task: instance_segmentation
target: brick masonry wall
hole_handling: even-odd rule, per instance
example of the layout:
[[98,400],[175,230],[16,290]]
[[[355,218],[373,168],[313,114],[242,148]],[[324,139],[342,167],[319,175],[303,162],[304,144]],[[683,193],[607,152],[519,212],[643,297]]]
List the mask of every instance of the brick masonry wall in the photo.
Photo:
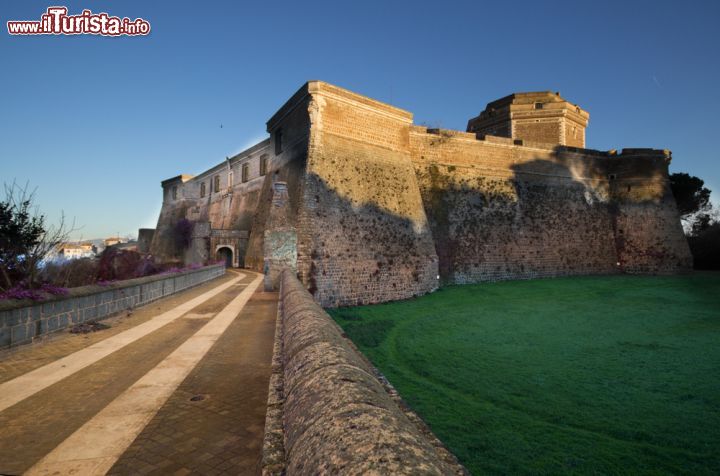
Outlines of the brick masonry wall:
[[468,474],[427,428],[405,413],[378,379],[369,363],[342,334],[341,330],[314,300],[289,269],[282,272],[279,310],[265,430],[262,469],[263,475],[302,474],[424,474],[431,475]]
[[561,135],[561,131],[563,124],[560,119],[551,118],[549,119],[539,119],[519,120],[515,121],[513,133],[513,137],[520,138],[524,140],[552,144],[558,144],[558,139]]
[[312,125],[299,228],[298,269],[301,277],[315,297],[324,306],[356,305],[403,299],[433,291],[437,286],[437,259],[407,146],[411,116],[405,112],[342,92],[323,83],[308,106]]
[[0,347],[8,347],[31,342],[34,338],[63,330],[74,325],[89,321],[101,320],[117,313],[140,306],[208,281],[224,274],[225,270],[224,265],[214,265],[203,268],[170,275],[162,275],[136,279],[110,285],[104,288],[99,286],[89,286],[73,289],[70,296],[32,305],[6,302],[0,305]]
[[[510,139],[490,138],[481,142],[468,134],[440,131],[433,134],[421,127],[413,127],[410,137],[410,145],[424,204],[431,226],[440,265],[440,273],[444,283],[463,283],[503,279],[519,279],[580,274],[604,274],[625,271],[641,272],[676,271],[687,268],[689,252],[680,228],[678,215],[667,189],[667,171],[632,155],[611,156],[598,152],[528,143],[517,145]],[[610,177],[630,173],[636,183],[634,197],[623,197]],[[643,190],[652,190],[652,197],[647,199],[637,196]],[[625,233],[625,247],[617,247],[622,242],[615,235],[621,231]]]
[[675,201],[671,191],[668,179],[669,152],[653,150],[635,151],[624,151],[619,159],[611,161],[608,171],[611,175],[610,188],[614,203],[612,216],[620,267],[624,272],[638,273],[666,274],[692,268],[692,257],[681,226]]

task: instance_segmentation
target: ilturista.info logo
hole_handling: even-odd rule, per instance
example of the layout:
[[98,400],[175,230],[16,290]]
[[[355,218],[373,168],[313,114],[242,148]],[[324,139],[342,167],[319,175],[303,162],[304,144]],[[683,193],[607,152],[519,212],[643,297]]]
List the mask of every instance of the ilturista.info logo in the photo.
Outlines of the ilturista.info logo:
[[108,36],[140,36],[149,35],[151,28],[150,23],[142,18],[138,18],[133,20],[110,15],[104,12],[94,13],[90,10],[86,9],[77,15],[68,15],[68,7],[60,6],[47,7],[46,13],[41,16],[40,21],[7,21],[8,34],[13,35],[77,35],[84,34]]

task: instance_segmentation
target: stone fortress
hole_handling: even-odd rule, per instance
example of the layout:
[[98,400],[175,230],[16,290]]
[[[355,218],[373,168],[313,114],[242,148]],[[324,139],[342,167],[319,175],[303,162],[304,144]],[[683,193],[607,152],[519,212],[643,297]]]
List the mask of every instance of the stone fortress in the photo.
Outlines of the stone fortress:
[[[311,81],[303,85],[267,122],[269,138],[196,176],[180,175],[162,182],[163,204],[156,230],[141,230],[141,239],[157,257],[194,262],[224,260],[228,265],[265,271],[267,286],[276,286],[279,270],[288,265],[323,307],[365,304],[403,299],[431,292],[443,284],[571,275],[627,273],[673,273],[692,268],[692,260],[667,178],[671,151],[651,149],[593,150],[584,148],[589,113],[552,92],[516,93],[490,103],[482,113],[469,121],[466,132],[414,126],[412,113],[321,81]],[[179,222],[188,230],[184,245],[178,245]]]

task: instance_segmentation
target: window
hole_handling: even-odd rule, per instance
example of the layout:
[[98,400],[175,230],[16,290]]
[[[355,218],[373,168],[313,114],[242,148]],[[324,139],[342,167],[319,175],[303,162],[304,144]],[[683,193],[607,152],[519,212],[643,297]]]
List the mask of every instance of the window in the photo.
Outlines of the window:
[[259,172],[261,176],[263,176],[267,174],[268,156],[263,154],[260,158]]
[[201,182],[200,187],[200,196],[201,198],[205,197],[206,193],[206,187],[205,182]]
[[233,172],[229,172],[228,177],[228,188],[232,187],[233,183]]
[[535,109],[538,110],[543,109],[543,103],[535,103]]
[[172,189],[172,199],[175,200],[177,199],[177,186],[174,186]]
[[220,191],[220,177],[221,176],[218,175],[214,176],[214,180],[213,191],[216,193]]
[[248,181],[249,171],[249,164],[245,163],[243,164],[242,165],[241,173],[242,175],[242,182],[244,183]]
[[275,133],[275,154],[278,155],[283,152],[282,151],[282,129],[277,129]]

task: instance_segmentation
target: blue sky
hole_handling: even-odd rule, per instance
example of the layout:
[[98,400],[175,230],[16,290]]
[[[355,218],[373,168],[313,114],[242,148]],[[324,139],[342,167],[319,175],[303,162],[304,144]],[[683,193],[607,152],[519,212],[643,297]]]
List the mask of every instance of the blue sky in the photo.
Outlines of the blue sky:
[[[63,212],[83,227],[75,237],[93,238],[116,234],[135,234],[138,227],[154,227],[161,203],[160,181],[180,173],[198,173],[265,136],[264,122],[308,79],[321,79],[412,111],[416,122],[464,130],[468,118],[477,115],[488,102],[515,91],[554,90],[591,112],[586,145],[591,148],[655,147],[673,149],[672,171],[683,171],[701,177],[720,199],[720,155],[715,140],[720,132],[720,2],[610,1],[483,2],[361,1],[260,2],[222,1],[191,2],[129,1],[44,2],[4,0],[0,9],[3,30],[0,35],[0,181],[28,183],[37,188],[37,204],[52,222]],[[67,5],[72,15],[85,8],[122,17],[144,17],[153,29],[148,37],[41,36],[10,37],[4,24],[8,20],[35,20],[53,4]]]

